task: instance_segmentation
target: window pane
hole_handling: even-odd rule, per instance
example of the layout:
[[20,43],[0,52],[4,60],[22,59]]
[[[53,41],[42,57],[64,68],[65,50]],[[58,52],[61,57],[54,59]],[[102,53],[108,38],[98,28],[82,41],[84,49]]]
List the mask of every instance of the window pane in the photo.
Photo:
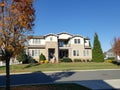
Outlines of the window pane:
[[80,43],[80,39],[78,39],[78,43]]
[[84,49],[83,54],[85,56],[86,56],[85,51]]
[[41,55],[40,54],[40,50],[38,48],[37,52],[37,56]]
[[34,54],[35,52],[35,56],[37,56],[37,50],[35,50]]
[[32,50],[32,56],[34,56],[34,50]]
[[76,56],[76,52],[77,51],[73,50],[73,56]]
[[77,50],[77,56],[79,56],[79,50]]
[[50,37],[50,41],[52,41],[52,37]]
[[77,39],[74,39],[74,43],[76,44],[77,43]]
[[87,49],[87,56],[89,56],[89,51]]

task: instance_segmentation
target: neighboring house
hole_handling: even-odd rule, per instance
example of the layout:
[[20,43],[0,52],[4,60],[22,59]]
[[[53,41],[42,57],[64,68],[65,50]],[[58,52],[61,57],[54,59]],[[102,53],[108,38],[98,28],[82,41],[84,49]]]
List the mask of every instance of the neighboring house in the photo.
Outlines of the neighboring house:
[[57,63],[59,59],[64,57],[68,57],[72,59],[73,60],[75,59],[90,60],[92,59],[92,49],[90,45],[90,39],[79,35],[74,35],[67,33],[61,33],[57,34],[50,34],[43,36],[34,36],[28,41],[27,52],[28,54],[38,61],[39,60],[39,56],[42,52],[44,54],[47,60],[52,60],[50,59],[55,58],[57,61]]
[[105,54],[105,59],[111,58],[115,58],[116,57],[112,49],[109,49]]

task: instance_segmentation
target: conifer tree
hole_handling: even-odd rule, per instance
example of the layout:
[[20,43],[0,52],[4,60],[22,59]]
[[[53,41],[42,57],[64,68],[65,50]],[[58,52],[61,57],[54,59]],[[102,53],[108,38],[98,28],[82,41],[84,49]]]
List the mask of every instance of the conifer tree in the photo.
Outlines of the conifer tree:
[[97,33],[95,33],[94,37],[94,41],[92,53],[92,58],[94,62],[103,62],[104,61],[104,57],[103,53],[99,39]]

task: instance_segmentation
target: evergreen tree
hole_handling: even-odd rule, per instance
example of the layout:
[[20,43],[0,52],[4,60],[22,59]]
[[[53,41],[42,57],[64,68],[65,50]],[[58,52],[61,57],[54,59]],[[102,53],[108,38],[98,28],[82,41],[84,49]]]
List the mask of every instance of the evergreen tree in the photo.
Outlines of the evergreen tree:
[[97,33],[95,33],[94,37],[94,41],[92,53],[92,58],[94,62],[103,62],[104,61],[104,57],[103,53],[99,39]]
[[16,57],[19,62],[23,62],[27,60],[27,56],[24,50],[21,50],[19,54],[16,56],[18,57]]
[[39,57],[40,62],[42,60],[46,60],[46,57],[41,53]]

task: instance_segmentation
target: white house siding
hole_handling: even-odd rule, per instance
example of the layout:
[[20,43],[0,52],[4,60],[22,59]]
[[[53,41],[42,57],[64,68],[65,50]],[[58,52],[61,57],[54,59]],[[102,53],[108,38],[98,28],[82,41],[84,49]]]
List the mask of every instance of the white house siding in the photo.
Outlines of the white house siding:
[[[90,40],[85,38],[81,36],[76,35],[76,37],[74,34],[74,36],[70,34],[65,33],[61,33],[56,35],[54,34],[50,34],[40,37],[31,39],[29,42],[29,53],[34,59],[39,60],[39,56],[42,52],[46,57],[46,59],[49,59],[49,52],[50,54],[49,50],[51,49],[55,51],[54,54],[56,58],[57,61],[59,59],[58,55],[59,57],[59,50],[68,50],[68,57],[74,60],[74,59],[91,60],[92,58],[92,50],[90,46],[89,45]],[[57,41],[61,41],[63,40],[67,42],[67,43],[64,44],[66,45],[62,45],[60,48],[58,44],[59,42]],[[36,50],[40,51],[40,53],[36,55],[32,56],[32,50],[36,51]],[[41,40],[40,41],[39,43],[34,43],[33,39],[40,39],[37,41]],[[75,51],[77,55],[74,55],[74,51]],[[76,43],[75,41],[76,39]]]
[[59,39],[68,39],[72,37],[71,35],[63,33],[64,34],[60,34],[58,35]]
[[49,35],[51,36],[46,36],[45,41],[46,42],[53,41],[54,42],[58,42],[58,40],[56,36],[55,36]]
[[42,52],[45,56],[46,54],[46,53],[45,49],[29,49],[29,55],[33,57],[35,60],[39,61],[39,56]]
[[92,60],[92,50],[90,49],[86,49],[84,50],[83,51],[83,59],[91,61],[89,60]]
[[[84,39],[80,37],[75,37],[70,40],[70,44],[75,44],[74,40],[77,39],[77,40],[80,39],[80,43],[78,44],[84,45]],[[77,44],[77,43],[76,42],[76,44]]]
[[30,39],[29,41],[29,45],[45,45],[45,39],[38,39],[40,38],[36,39],[39,41],[37,43],[33,41],[37,40],[35,39]]
[[[84,46],[79,44],[72,44],[71,47],[71,53],[70,58],[75,59],[82,59],[83,58],[83,54]],[[78,55],[74,55],[74,51],[76,51],[76,53],[80,54]]]

